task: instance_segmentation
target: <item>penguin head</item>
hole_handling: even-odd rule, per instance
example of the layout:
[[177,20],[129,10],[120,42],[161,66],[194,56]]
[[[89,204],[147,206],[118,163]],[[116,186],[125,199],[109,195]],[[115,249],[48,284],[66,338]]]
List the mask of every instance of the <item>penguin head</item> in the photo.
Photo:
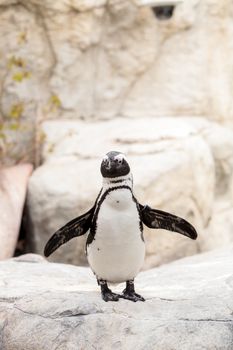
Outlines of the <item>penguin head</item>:
[[104,178],[113,178],[127,175],[130,171],[130,168],[125,156],[125,155],[120,152],[115,151],[111,151],[106,154],[103,159],[101,165],[101,173]]

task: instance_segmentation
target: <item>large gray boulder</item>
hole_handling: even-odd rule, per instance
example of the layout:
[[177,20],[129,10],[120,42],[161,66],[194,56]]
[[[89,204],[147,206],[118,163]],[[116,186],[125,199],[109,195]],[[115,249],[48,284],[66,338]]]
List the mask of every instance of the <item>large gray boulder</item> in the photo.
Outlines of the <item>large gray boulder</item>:
[[[232,350],[233,342],[233,245],[226,249],[191,257],[141,273],[136,280],[137,291],[146,297],[146,303],[134,303],[123,299],[116,303],[111,302],[105,303],[101,298],[93,275],[88,268],[51,263],[47,263],[42,257],[34,255],[25,256],[0,263],[0,348],[4,350],[67,350],[88,349],[163,350],[188,350],[192,349],[219,350]],[[113,290],[121,291],[124,286],[120,285]]]
[[[164,118],[154,119],[146,118],[138,120],[117,118],[111,121],[92,123],[73,121],[52,121],[44,123],[43,130],[45,137],[43,152],[43,158],[44,164],[35,171],[29,184],[28,203],[28,211],[30,219],[29,231],[31,236],[31,245],[35,252],[41,254],[46,242],[53,232],[70,220],[79,215],[92,206],[101,186],[100,164],[101,158],[108,150],[121,150],[128,156],[134,177],[135,195],[140,202],[181,216],[191,221],[201,233],[207,224],[212,212],[212,206],[215,187],[215,175],[214,158],[208,144],[199,134],[196,127],[182,119]],[[147,252],[145,268],[149,268],[188,255],[196,254],[200,249],[199,244],[177,234],[163,231],[157,231],[146,229],[145,233]],[[65,246],[60,248],[51,258],[56,261],[81,264],[85,263],[84,248],[85,236],[70,242]]]
[[204,237],[202,237],[201,246],[203,251],[207,251],[209,250],[216,249],[216,247],[221,248],[227,246],[233,242],[233,206],[232,201],[224,199],[214,202],[213,213],[210,221],[205,231]]

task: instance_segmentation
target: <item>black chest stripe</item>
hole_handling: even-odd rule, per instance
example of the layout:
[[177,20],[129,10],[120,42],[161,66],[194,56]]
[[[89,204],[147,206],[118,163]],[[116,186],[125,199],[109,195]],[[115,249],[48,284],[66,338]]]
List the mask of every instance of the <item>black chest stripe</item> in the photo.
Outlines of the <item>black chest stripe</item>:
[[[133,200],[136,201],[137,207],[138,209],[138,205],[137,202],[132,193],[132,191],[130,187],[126,185],[122,185],[120,186],[112,187],[108,189],[104,192],[100,198],[98,204],[97,202],[96,208],[91,225],[89,234],[86,242],[86,246],[92,243],[92,242],[95,238],[96,231],[97,225],[97,219],[99,212],[101,206],[103,202],[110,193],[116,190],[121,189],[127,189],[131,192]],[[141,221],[140,223],[140,229],[141,227]]]
[[122,183],[123,182],[132,180],[129,178],[126,179],[112,180],[110,180],[110,184]]

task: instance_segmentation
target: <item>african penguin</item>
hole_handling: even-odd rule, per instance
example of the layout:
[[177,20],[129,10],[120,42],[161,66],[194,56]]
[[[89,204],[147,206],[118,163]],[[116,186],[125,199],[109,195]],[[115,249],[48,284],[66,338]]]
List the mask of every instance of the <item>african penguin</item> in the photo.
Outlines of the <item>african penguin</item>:
[[[134,301],[146,301],[143,297],[136,293],[134,287],[134,279],[139,272],[143,264],[145,255],[145,244],[143,236],[143,224],[151,228],[160,228],[180,233],[192,239],[197,239],[197,234],[195,228],[185,220],[179,217],[163,211],[151,208],[146,205],[141,205],[134,196],[133,191],[133,181],[128,162],[123,154],[115,151],[111,151],[104,156],[101,165],[101,173],[103,177],[103,185],[93,207],[86,213],[74,219],[61,228],[50,238],[45,247],[44,253],[46,257],[53,253],[58,247],[75,237],[83,235],[88,232],[86,244],[86,251],[88,262],[100,285],[102,297],[104,301],[117,301],[121,298],[128,299]],[[121,294],[114,293],[108,288],[108,283],[120,283],[126,281],[126,287]]]

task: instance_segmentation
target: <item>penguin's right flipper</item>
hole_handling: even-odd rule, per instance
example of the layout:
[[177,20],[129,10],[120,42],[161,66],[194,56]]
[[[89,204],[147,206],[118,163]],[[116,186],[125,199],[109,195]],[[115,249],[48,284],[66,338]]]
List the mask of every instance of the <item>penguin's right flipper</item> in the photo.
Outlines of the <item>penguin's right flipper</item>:
[[95,209],[95,205],[94,207],[84,214],[72,220],[62,227],[52,235],[52,236],[48,241],[44,249],[44,255],[47,257],[51,255],[55,250],[73,238],[76,237],[83,235],[87,232],[90,227],[93,215]]

